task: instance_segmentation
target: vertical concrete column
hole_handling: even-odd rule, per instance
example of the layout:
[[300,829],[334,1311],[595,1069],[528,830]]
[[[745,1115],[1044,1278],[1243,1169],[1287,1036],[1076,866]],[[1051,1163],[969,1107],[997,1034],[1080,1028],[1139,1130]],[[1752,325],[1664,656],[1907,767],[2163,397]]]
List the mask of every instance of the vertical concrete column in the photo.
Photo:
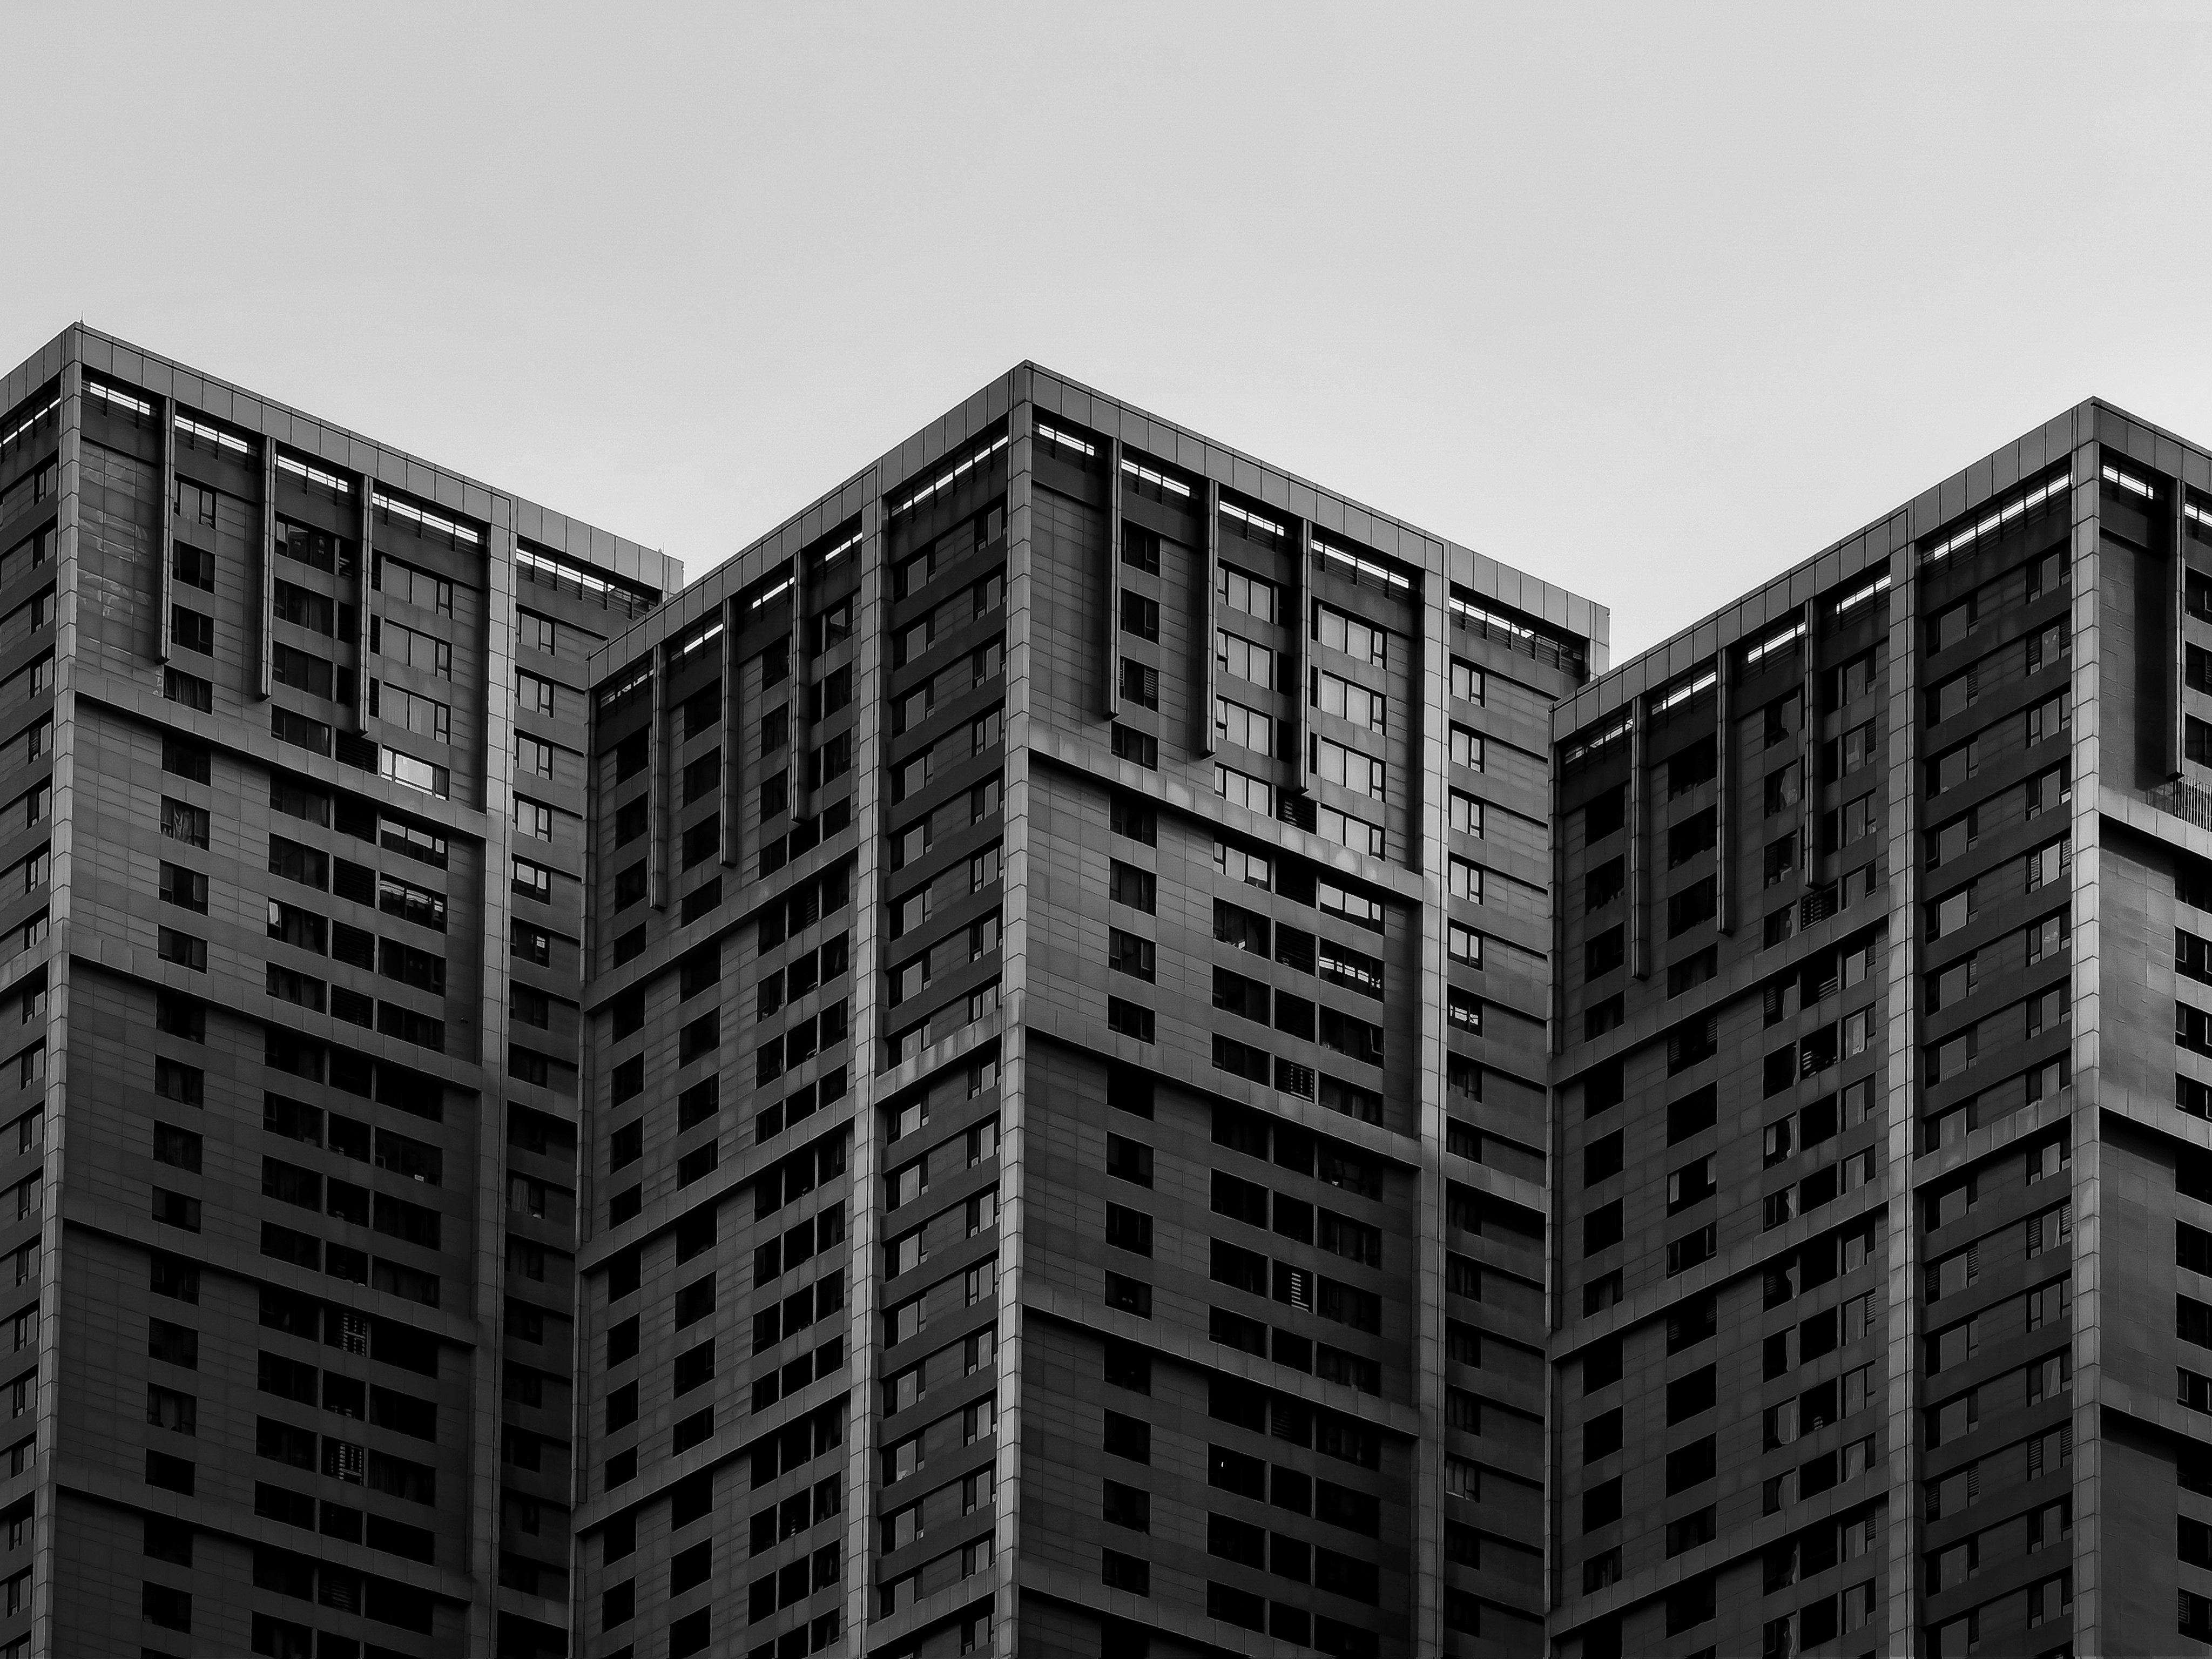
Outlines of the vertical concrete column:
[[[2101,815],[2102,567],[2100,514],[2101,453],[2094,441],[2075,449],[2071,471],[2071,588],[2073,723],[2070,761],[2073,782],[2070,972],[2072,1201],[2074,1210],[2072,1335],[2073,1361],[2075,1653],[2094,1655],[2108,1651],[2103,1632],[2101,1364],[2102,1348],[2101,1150],[2095,1109],[2100,1085]],[[2115,1328],[2116,1349],[2129,1347],[2132,1335],[2124,1320]],[[2115,766],[2131,769],[2133,759],[2120,753]],[[2119,617],[2115,626],[2124,632],[2132,619]],[[2117,1580],[2127,1564],[2115,1563]]]
[[[60,1214],[70,1124],[60,1107],[67,1100],[71,979],[67,937],[71,921],[75,803],[75,653],[78,639],[83,374],[81,331],[72,330],[62,372],[58,421],[59,485],[56,526],[56,669],[49,921],[46,940],[12,958],[0,972],[5,984],[16,985],[43,967],[47,974],[48,997],[43,1033],[48,1057],[41,1111],[45,1146],[40,1174],[40,1206],[36,1476],[33,1496],[31,1652],[54,1651],[58,1500],[55,1468],[60,1421],[59,1365],[62,1341],[60,1267],[64,1232]],[[165,572],[172,471],[165,465],[161,502]],[[173,441],[173,401],[164,396],[158,403],[164,421],[165,457]]]
[[[1918,1500],[1921,1311],[1919,1223],[1913,1183],[1919,1132],[1917,1116],[1919,1024],[1917,996],[1922,949],[1919,925],[1922,862],[1914,854],[1919,832],[1918,611],[1917,552],[1903,515],[1899,516],[1891,553],[1886,843],[1890,872],[1884,1015],[1886,1054],[1884,1170],[1886,1195],[1886,1407],[1883,1430],[1891,1502],[1885,1516],[1887,1606],[1879,1618],[1888,1628],[1882,1652],[1904,1655],[1918,1652],[1921,1512]],[[1813,607],[1807,605],[1805,648],[1807,697],[1812,690]],[[1810,701],[1807,702],[1807,767],[1812,765]]]
[[850,1271],[846,1341],[850,1361],[847,1438],[844,1652],[857,1656],[866,1651],[866,1630],[876,1612],[872,1571],[876,1554],[875,1469],[881,1423],[877,1395],[881,1324],[879,1177],[884,1163],[878,1079],[883,1036],[882,785],[888,656],[884,647],[884,517],[880,476],[872,471],[860,482],[868,493],[861,513],[860,541],[849,556],[859,561],[859,586],[854,597],[854,820],[856,851],[852,960],[857,969],[853,990],[853,1019]]
[[259,593],[257,628],[257,650],[253,693],[258,699],[268,700],[271,692],[273,644],[274,567],[276,540],[275,497],[276,486],[276,447],[274,439],[264,435],[260,441],[262,492],[258,566]]
[[[1000,1144],[996,1400],[998,1437],[995,1471],[994,1589],[991,1618],[991,1653],[1011,1656],[1018,1653],[1024,1421],[1020,1385],[1026,1341],[1023,1308],[1027,1215],[1026,1170],[1026,985],[1029,951],[1030,785],[1031,651],[1034,607],[1031,406],[1024,399],[1013,410],[1008,466],[1005,815],[1000,1030]],[[1120,442],[1113,443],[1115,483],[1107,497],[1118,526]]]
[[738,685],[744,665],[737,654],[740,614],[738,599],[732,599],[723,607],[722,668],[723,727],[721,738],[720,861],[725,867],[735,867],[740,858],[739,823],[743,795],[740,770],[743,749],[740,735],[741,702]]
[[1734,647],[1723,646],[1716,658],[1716,737],[1717,756],[1716,830],[1717,855],[1716,872],[1717,928],[1722,936],[1732,935],[1735,927],[1735,793],[1738,772],[1732,696]]
[[1194,753],[1208,757],[1216,752],[1213,712],[1217,687],[1215,670],[1216,599],[1221,487],[1209,477],[1202,486],[1202,544],[1194,564],[1194,582],[1201,590],[1193,595],[1192,614],[1200,620],[1197,641],[1199,658],[1194,681],[1202,690],[1194,711],[1194,726],[1190,743]]
[[1820,765],[1822,750],[1821,721],[1819,714],[1817,646],[1820,603],[1817,598],[1808,599],[1803,608],[1802,667],[1801,687],[1801,815],[1803,826],[1800,854],[1802,869],[1808,884],[1817,882],[1820,872],[1822,782]]
[[1301,795],[1309,792],[1311,730],[1310,687],[1313,667],[1311,641],[1313,628],[1311,585],[1309,575],[1312,529],[1310,521],[1293,515],[1285,517],[1285,536],[1291,550],[1292,579],[1290,594],[1295,670],[1291,787]]
[[1121,505],[1122,444],[1118,435],[1109,439],[1105,446],[1107,468],[1103,510],[1105,519],[1105,541],[1103,667],[1104,683],[1102,703],[1106,719],[1117,719],[1121,710],[1119,680],[1119,608],[1120,579],[1122,564],[1122,527]]
[[2168,499],[2169,574],[2167,601],[2169,610],[2166,672],[2167,714],[2164,746],[2165,775],[2169,780],[2180,777],[2184,769],[2185,714],[2185,704],[2187,522],[2185,513],[2186,486],[2179,475],[2172,480]]
[[173,397],[165,396],[154,399],[161,428],[161,498],[157,507],[161,526],[158,545],[159,567],[157,575],[156,659],[165,665],[171,660],[173,645],[172,617],[173,597],[175,528],[174,501],[176,487],[175,453],[176,402]]
[[[812,817],[814,795],[810,770],[813,749],[811,700],[813,680],[811,672],[811,653],[806,561],[803,550],[793,556],[790,592],[791,617],[788,653],[791,685],[789,704],[792,735],[791,787],[792,815],[794,825]],[[877,540],[862,545],[863,553],[873,547],[879,586],[882,557],[881,503],[873,503]],[[860,623],[856,594],[854,635],[857,640]],[[886,613],[878,609],[875,625],[884,626]]]
[[666,760],[665,653],[664,647],[654,646],[647,665],[650,669],[647,783],[649,902],[655,909],[665,909],[669,902],[666,841],[670,815],[665,803],[665,768]]
[[[1447,1042],[1442,1012],[1447,1000],[1449,654],[1445,556],[1442,548],[1431,548],[1417,621],[1418,684],[1421,691],[1413,714],[1417,788],[1412,807],[1408,863],[1421,877],[1419,953],[1419,1165],[1413,1296],[1415,1404],[1420,1428],[1413,1458],[1413,1560],[1429,1570],[1415,1571],[1411,1648],[1419,1659],[1443,1652],[1441,1563],[1443,1558],[1445,1425],[1445,1177]],[[1297,690],[1301,710],[1310,706],[1304,673]],[[1301,615],[1301,635],[1310,635],[1310,617]]]
[[1637,979],[1648,978],[1650,971],[1649,944],[1648,891],[1649,851],[1646,845],[1646,797],[1649,787],[1645,700],[1640,693],[1632,696],[1630,707],[1630,771],[1625,811],[1628,840],[1628,953],[1631,975]]
[[[369,731],[369,679],[374,659],[371,652],[372,629],[372,594],[375,590],[374,537],[374,479],[366,471],[355,475],[354,483],[359,496],[359,562],[356,575],[357,602],[355,639],[357,680],[355,711],[355,731],[364,735]],[[510,676],[509,696],[513,690]]]
[[[502,1516],[501,1479],[502,1329],[506,1279],[506,1101],[510,958],[507,945],[513,909],[512,882],[499,872],[510,870],[514,830],[512,799],[514,744],[516,608],[511,500],[495,496],[485,538],[484,902],[478,1057],[485,1084],[479,1098],[475,1170],[477,1300],[465,1313],[474,1321],[474,1369],[471,1382],[470,1503],[471,1573],[480,1589],[470,1609],[470,1651],[488,1653],[495,1648],[495,1600]],[[590,1168],[589,1141],[579,1132],[579,1170]]]

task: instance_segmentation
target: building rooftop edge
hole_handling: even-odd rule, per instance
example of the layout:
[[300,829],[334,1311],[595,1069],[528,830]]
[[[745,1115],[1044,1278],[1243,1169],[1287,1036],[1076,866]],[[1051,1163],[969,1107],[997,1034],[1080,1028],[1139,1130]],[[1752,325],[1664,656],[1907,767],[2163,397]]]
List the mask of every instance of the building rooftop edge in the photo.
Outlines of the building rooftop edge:
[[1439,549],[1447,571],[1456,558],[1468,560],[1491,597],[1553,623],[1589,641],[1594,664],[1603,664],[1610,642],[1609,606],[1343,494],[1027,358],[1002,373],[700,575],[678,596],[684,603],[666,605],[592,654],[590,671],[596,681],[619,672],[641,653],[835,526],[857,514],[866,498],[895,486],[1024,400],[1032,402],[1038,380],[1113,408],[1131,420],[1164,428],[1222,459],[1225,472],[1241,465]]
[[1553,709],[1553,737],[1559,743],[1626,705],[1633,696],[1666,683],[1744,636],[1778,622],[1781,614],[1926,535],[2087,442],[2126,439],[2129,453],[2169,449],[2165,468],[2201,488],[2212,489],[2212,450],[2139,417],[2109,400],[2092,394],[2069,405],[2057,414],[1778,573],[1591,679]]
[[683,561],[507,489],[503,489],[404,448],[83,322],[71,322],[8,372],[26,368],[52,354],[63,362],[85,357],[81,347],[72,350],[72,341],[91,341],[142,358],[328,431],[404,463],[514,505],[516,530],[526,515],[535,514],[586,533],[586,541],[612,543],[615,556],[599,559],[591,545],[568,543],[558,550],[659,589],[665,599],[684,586]]

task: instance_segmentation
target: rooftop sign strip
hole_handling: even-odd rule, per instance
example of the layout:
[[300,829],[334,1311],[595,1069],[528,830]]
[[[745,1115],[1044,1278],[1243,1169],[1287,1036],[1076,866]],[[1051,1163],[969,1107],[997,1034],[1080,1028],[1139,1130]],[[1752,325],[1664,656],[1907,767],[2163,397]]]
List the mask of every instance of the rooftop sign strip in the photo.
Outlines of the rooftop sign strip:
[[2011,499],[1939,541],[1922,549],[1923,562],[1932,562],[1969,547],[1982,536],[1998,532],[2069,488],[2071,482],[2069,471],[2062,469],[2015,494]]
[[[1188,498],[1192,493],[1188,484],[1125,457],[1122,462],[1123,472],[1164,491]],[[1275,533],[1281,533],[1279,527]]]
[[1489,628],[1495,629],[1514,638],[1533,641],[1537,636],[1534,629],[1483,607],[1455,592],[1448,600],[1449,608],[1454,612]]
[[1892,576],[1886,570],[1881,575],[1836,602],[1836,614],[1840,616],[1888,590],[1892,584]]
[[1689,700],[1699,692],[1717,684],[1717,670],[1708,670],[1700,676],[1685,682],[1661,696],[1652,705],[1652,712],[1656,714],[1663,712]]
[[714,620],[668,651],[669,665],[672,672],[681,666],[691,653],[709,644],[724,632],[725,624],[718,616]]
[[1791,626],[1747,648],[1744,659],[1747,665],[1759,660],[1770,653],[1784,648],[1801,638],[1806,631],[1806,624],[1802,618]]
[[338,495],[349,495],[353,487],[349,480],[279,450],[276,461],[278,470]]
[[1632,716],[1624,715],[1612,726],[1585,740],[1569,745],[1563,754],[1563,764],[1572,764],[1584,758],[1629,733],[1633,725]]
[[599,692],[598,701],[599,709],[602,714],[651,682],[653,670],[649,661],[631,670],[628,676],[612,686]]
[[1087,458],[1097,456],[1096,446],[1085,440],[1060,431],[1040,421],[1034,428],[1036,436],[1058,447],[1072,450]]
[[21,421],[14,428],[0,435],[0,447],[15,442],[58,409],[59,401],[58,397]]
[[624,609],[632,617],[653,608],[661,601],[657,590],[631,586],[601,574],[588,566],[517,539],[514,550],[514,561],[519,578],[540,586],[567,590],[611,609]]
[[176,429],[198,441],[227,450],[242,456],[251,454],[251,447],[243,436],[179,412],[174,418],[173,423]]
[[1311,540],[1312,551],[1325,560],[1349,567],[1354,580],[1370,580],[1400,590],[1410,590],[1412,581],[1404,574],[1349,550],[1339,548],[1316,538]]
[[373,495],[372,503],[374,507],[447,536],[456,541],[476,544],[481,544],[481,536],[473,527],[378,489]]
[[2154,486],[2147,480],[2123,471],[2113,465],[2106,464],[2100,468],[2103,480],[2148,500],[2154,499],[2157,493]]
[[970,470],[988,460],[989,457],[1007,446],[1008,439],[1003,433],[974,451],[930,483],[916,489],[892,509],[894,515],[906,513],[923,503],[931,496],[951,486]]
[[[1224,516],[1234,519],[1264,536],[1279,538],[1285,534],[1285,527],[1224,499],[1219,506]],[[1167,482],[1159,479],[1157,474],[1147,475],[1158,482]],[[1131,470],[1125,462],[1125,470]]]
[[[88,377],[84,386],[86,393],[133,416],[143,417],[153,415],[153,407],[149,401]],[[0,443],[12,441],[16,434],[11,433],[0,437]],[[55,405],[50,404],[34,420],[40,418]]]

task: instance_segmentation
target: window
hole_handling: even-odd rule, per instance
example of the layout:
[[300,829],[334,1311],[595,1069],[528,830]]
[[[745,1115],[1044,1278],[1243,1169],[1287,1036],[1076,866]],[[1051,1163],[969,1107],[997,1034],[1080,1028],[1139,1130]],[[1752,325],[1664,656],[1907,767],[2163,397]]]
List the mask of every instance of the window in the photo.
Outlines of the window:
[[1215,769],[1215,790],[1229,803],[1270,817],[1274,816],[1274,787],[1268,782],[1232,768],[1218,764]]
[[1159,706],[1159,674],[1157,669],[1125,658],[1121,662],[1121,693],[1123,698],[1137,708],[1157,712]]
[[553,840],[551,808],[517,795],[514,802],[514,823],[518,834],[525,837],[549,842]]
[[1224,697],[1216,697],[1214,729],[1218,741],[1252,750],[1264,755],[1274,752],[1274,721],[1270,715]]
[[1479,704],[1485,701],[1486,685],[1483,672],[1471,664],[1454,658],[1449,665],[1449,685],[1451,696]]
[[164,696],[166,699],[201,712],[210,712],[212,708],[212,684],[206,679],[172,668],[164,671]]
[[202,784],[210,783],[211,775],[211,752],[204,745],[173,737],[164,737],[162,753],[162,770]]
[[1231,882],[1239,882],[1265,890],[1272,887],[1272,865],[1268,855],[1249,852],[1224,842],[1216,841],[1214,854],[1216,870]]
[[1222,603],[1230,609],[1250,616],[1259,622],[1272,623],[1278,618],[1276,590],[1273,583],[1224,563],[1217,570],[1217,593]]
[[160,866],[160,896],[161,902],[203,914],[208,909],[208,881],[204,874],[187,870],[177,865],[164,862]]
[[453,583],[428,571],[379,553],[374,561],[373,587],[401,602],[449,617],[453,613]]
[[1356,619],[1326,605],[1318,603],[1314,605],[1313,638],[1325,646],[1378,667],[1386,666],[1388,631]]
[[[313,696],[327,700],[332,698],[339,684],[333,665],[327,659],[278,643],[271,647],[271,670],[273,680]],[[345,679],[345,701],[351,701],[349,673]]]
[[276,617],[315,633],[334,636],[337,632],[336,603],[329,597],[277,579],[273,583],[273,613]]
[[516,762],[518,773],[548,779],[554,777],[554,745],[541,740],[518,734],[516,739]]
[[[1316,970],[1320,978],[1379,1000],[1384,994],[1384,966],[1381,959],[1323,940],[1317,949]],[[1217,935],[1220,931],[1221,912],[1231,908],[1217,903]]]
[[370,714],[391,724],[400,726],[412,733],[441,744],[451,742],[451,711],[449,704],[374,680],[370,684]]
[[1477,932],[1463,924],[1453,922],[1448,924],[1448,949],[1451,959],[1479,968],[1482,965],[1482,938]]
[[1315,904],[1324,913],[1339,916],[1364,928],[1379,933],[1384,931],[1384,910],[1381,902],[1326,880],[1316,883]]
[[1316,708],[1378,733],[1385,729],[1385,696],[1326,671],[1314,671],[1313,701]]
[[194,971],[204,972],[206,968],[206,945],[204,939],[162,927],[157,933],[157,953],[161,960],[177,964]]
[[1155,914],[1157,907],[1157,883],[1155,875],[1118,860],[1111,861],[1109,871],[1109,896],[1113,902],[1126,905],[1146,914]]
[[1158,641],[1159,629],[1159,609],[1158,602],[1125,588],[1121,594],[1121,621],[1122,632],[1148,641]]
[[1151,982],[1155,977],[1155,946],[1153,942],[1118,929],[1110,929],[1109,933],[1109,969],[1126,973]]
[[[516,857],[512,861],[511,887],[515,894],[545,902],[550,902],[553,872],[549,867]],[[624,881],[635,871],[640,878],[637,886],[641,890],[643,866],[638,866],[618,874],[617,880],[618,908],[623,903],[644,896],[641,890],[626,902],[622,896]]]
[[[392,661],[447,679],[452,678],[452,647],[448,642],[434,635],[392,621],[373,616],[370,620],[371,649]],[[527,613],[524,613],[526,621],[520,631],[527,635]]]
[[180,605],[173,606],[171,618],[172,643],[177,648],[210,655],[214,653],[214,623],[211,617]]
[[520,921],[511,923],[510,952],[514,957],[541,966],[550,965],[552,936],[546,931]]
[[526,671],[518,670],[516,675],[517,712],[551,718],[555,714],[555,686],[552,681]]
[[1311,741],[1310,762],[1313,771],[1319,778],[1378,800],[1384,795],[1385,776],[1383,762],[1316,735]]
[[265,969],[265,990],[270,996],[319,1012],[325,1012],[327,988],[326,981],[293,969],[271,963]]
[[215,587],[215,559],[212,552],[191,546],[180,540],[173,545],[173,568],[176,580],[183,584],[212,592]]
[[1109,998],[1108,1004],[1108,1024],[1109,1030],[1149,1045],[1154,1039],[1154,1017],[1152,1011],[1121,998]]
[[393,749],[385,748],[379,752],[379,775],[406,787],[442,799],[449,793],[450,778],[447,768],[426,762]]
[[[1146,769],[1157,769],[1158,763],[1158,746],[1157,738],[1117,721],[1113,724],[1111,739],[1112,751],[1116,758],[1129,761]],[[981,752],[980,744],[976,752]]]
[[396,878],[380,875],[377,878],[377,907],[384,913],[443,933],[447,927],[447,902],[443,895]]
[[1485,757],[1483,738],[1469,728],[1454,723],[1449,729],[1449,746],[1450,764],[1479,772],[1483,770]]
[[1278,684],[1276,653],[1268,647],[1251,641],[1224,630],[1216,630],[1216,665],[1222,675],[1247,681],[1260,686],[1272,688]]
[[1975,884],[1971,883],[1940,898],[1929,907],[1930,938],[1939,939],[1955,933],[1966,925],[1975,909]]

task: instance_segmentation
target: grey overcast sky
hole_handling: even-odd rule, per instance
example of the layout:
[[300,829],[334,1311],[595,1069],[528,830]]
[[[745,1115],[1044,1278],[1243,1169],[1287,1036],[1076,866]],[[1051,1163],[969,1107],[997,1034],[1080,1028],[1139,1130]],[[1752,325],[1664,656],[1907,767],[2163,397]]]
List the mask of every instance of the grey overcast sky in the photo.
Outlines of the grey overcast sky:
[[2206,204],[2212,9],[2188,4],[1161,6],[100,6],[0,0],[13,187],[0,263],[0,356],[13,362],[77,318],[645,542],[705,570],[1010,364],[1028,356],[1612,606],[1617,661],[2090,393],[2212,440],[2212,210]]

